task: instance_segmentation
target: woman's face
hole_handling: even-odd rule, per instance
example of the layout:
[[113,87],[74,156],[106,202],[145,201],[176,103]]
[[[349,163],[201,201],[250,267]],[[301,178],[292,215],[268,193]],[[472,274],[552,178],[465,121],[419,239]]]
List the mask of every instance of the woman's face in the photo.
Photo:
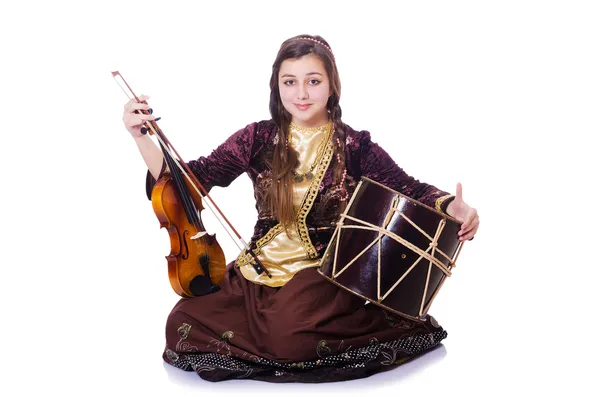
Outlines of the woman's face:
[[281,100],[285,109],[291,114],[293,123],[303,127],[316,127],[328,123],[328,115],[326,107],[328,99],[331,94],[329,79],[322,62],[319,57],[310,54],[297,59],[288,59],[283,61],[279,73],[279,88]]

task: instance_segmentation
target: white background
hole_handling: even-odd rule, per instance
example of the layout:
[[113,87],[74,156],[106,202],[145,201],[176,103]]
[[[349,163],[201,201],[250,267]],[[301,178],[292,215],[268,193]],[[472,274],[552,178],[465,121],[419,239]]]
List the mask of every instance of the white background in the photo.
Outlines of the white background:
[[[504,1],[338,2],[330,1],[168,2],[4,2],[0,14],[0,99],[2,184],[0,198],[2,216],[0,300],[2,314],[1,395],[61,394],[68,395],[181,395],[234,394],[380,393],[488,395],[528,392],[589,392],[596,379],[598,320],[598,176],[597,144],[591,143],[599,128],[600,82],[600,14],[594,1]],[[454,194],[457,181],[463,184],[465,201],[478,210],[482,225],[476,239],[465,245],[457,267],[429,311],[450,334],[441,348],[395,370],[361,380],[321,385],[277,385],[254,381],[206,382],[194,374],[172,369],[162,361],[165,319],[178,298],[168,283],[165,257],[170,249],[166,232],[160,228],[144,191],[146,167],[121,119],[126,98],[109,72],[118,69],[138,94],[147,94],[164,131],[185,159],[206,155],[232,133],[254,121],[268,119],[269,76],[280,43],[302,33],[322,35],[333,47],[341,77],[343,120],[355,129],[366,129],[410,175]],[[214,188],[212,196],[246,240],[251,236],[256,214],[250,180],[244,174],[227,188]],[[236,257],[238,250],[206,210],[203,216],[209,229],[215,231],[229,261]]]

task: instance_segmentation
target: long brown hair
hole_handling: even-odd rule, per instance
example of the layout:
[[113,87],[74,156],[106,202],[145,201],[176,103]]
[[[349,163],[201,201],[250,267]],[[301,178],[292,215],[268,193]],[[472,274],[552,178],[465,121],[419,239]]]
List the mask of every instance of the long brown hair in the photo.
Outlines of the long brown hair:
[[[292,184],[293,172],[299,163],[298,152],[286,143],[288,130],[291,120],[291,114],[284,108],[280,96],[278,80],[279,73],[282,63],[287,59],[297,59],[309,54],[313,54],[319,57],[323,63],[328,76],[332,93],[328,100],[326,107],[334,129],[332,137],[335,143],[334,160],[340,159],[335,165],[334,176],[334,182],[339,184],[345,167],[345,142],[344,125],[341,120],[342,112],[339,104],[341,93],[341,84],[338,71],[333,56],[327,48],[312,40],[317,40],[331,48],[327,41],[320,36],[298,35],[283,42],[272,67],[272,73],[270,81],[270,111],[272,119],[279,129],[272,161],[272,184],[269,196],[269,206],[288,234],[288,227],[293,225],[296,215],[293,206],[293,193]],[[298,38],[310,38],[306,40]]]

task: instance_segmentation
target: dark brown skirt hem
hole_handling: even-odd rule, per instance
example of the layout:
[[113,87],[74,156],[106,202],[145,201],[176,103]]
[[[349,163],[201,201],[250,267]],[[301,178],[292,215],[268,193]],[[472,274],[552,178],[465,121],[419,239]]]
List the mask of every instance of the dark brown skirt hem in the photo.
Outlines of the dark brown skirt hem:
[[227,355],[216,353],[197,353],[175,352],[169,349],[165,350],[163,357],[166,362],[185,371],[194,371],[204,380],[215,382],[234,379],[247,379],[278,383],[298,382],[307,383],[315,383],[334,382],[368,377],[376,373],[391,369],[417,357],[439,345],[441,341],[448,336],[445,330],[439,331],[381,343],[375,340],[368,346],[325,357],[321,357],[314,360],[294,363],[283,363],[258,357],[250,361]]

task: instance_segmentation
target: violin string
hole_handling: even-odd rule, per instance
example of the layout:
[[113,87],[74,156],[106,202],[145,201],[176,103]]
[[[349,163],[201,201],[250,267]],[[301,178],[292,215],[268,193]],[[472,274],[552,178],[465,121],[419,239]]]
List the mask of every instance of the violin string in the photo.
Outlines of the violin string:
[[240,246],[237,243],[242,242],[246,249],[250,249],[247,243],[241,238],[239,242],[236,237],[232,236],[229,230],[223,223],[212,207],[212,205],[209,201],[204,199],[198,188],[186,172],[181,165],[173,156],[170,149],[167,144],[163,141],[153,127],[151,123],[147,123],[151,129],[161,145],[174,162],[176,166],[177,166],[193,187],[194,189],[202,199],[203,202],[209,209],[234,242],[237,248],[241,250]]
[[[166,162],[171,170],[171,175],[173,180],[177,187],[178,192],[181,192],[180,197],[187,218],[190,223],[199,228],[200,227],[200,223],[198,214],[197,209],[181,176],[179,172],[175,172],[174,165],[172,165],[174,161],[170,156],[165,155]],[[166,152],[163,150],[163,154]]]

